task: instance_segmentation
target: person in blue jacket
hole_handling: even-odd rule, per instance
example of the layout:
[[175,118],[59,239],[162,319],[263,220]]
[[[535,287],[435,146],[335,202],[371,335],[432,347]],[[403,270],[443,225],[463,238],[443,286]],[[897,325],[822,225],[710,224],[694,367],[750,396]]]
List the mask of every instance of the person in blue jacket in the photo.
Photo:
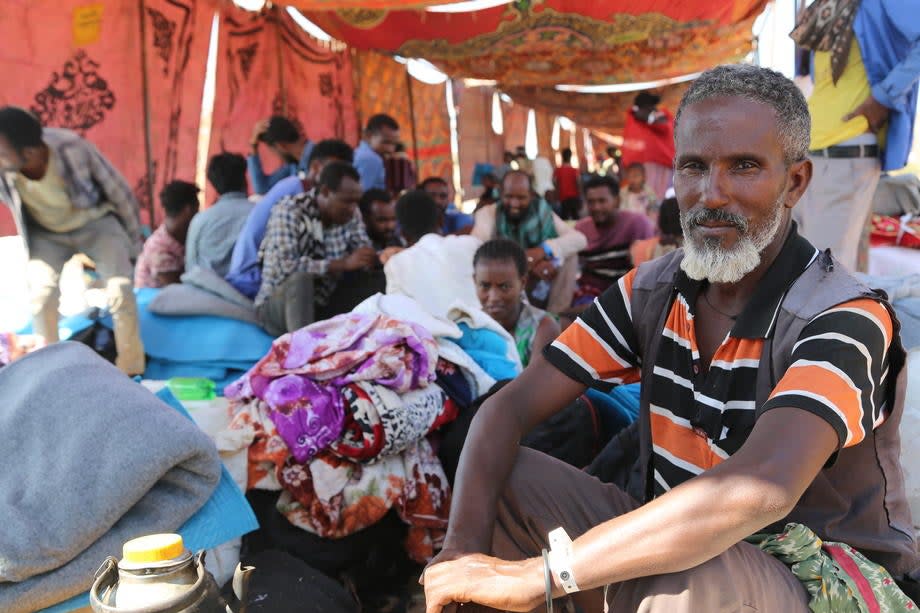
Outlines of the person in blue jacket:
[[361,178],[361,186],[364,191],[374,188],[387,189],[386,172],[384,160],[384,156],[392,154],[400,140],[399,125],[397,121],[387,114],[376,114],[369,119],[366,125],[363,138],[356,149],[354,155],[354,165]]
[[[251,151],[247,159],[247,165],[252,187],[257,194],[265,194],[282,179],[296,175],[300,171],[307,171],[311,152],[314,145],[294,122],[283,116],[272,116],[271,118],[259,121],[254,128],[250,144]],[[260,143],[267,145],[281,160],[281,166],[271,174],[265,174],[259,150]]]
[[800,46],[812,52],[813,92],[808,102],[812,120],[810,155],[814,169],[812,183],[794,211],[802,234],[820,249],[830,248],[835,256],[850,269],[865,272],[868,264],[868,225],[873,197],[881,172],[899,169],[906,164],[911,147],[916,116],[920,73],[920,5],[911,0],[817,0],[803,11],[791,36]]

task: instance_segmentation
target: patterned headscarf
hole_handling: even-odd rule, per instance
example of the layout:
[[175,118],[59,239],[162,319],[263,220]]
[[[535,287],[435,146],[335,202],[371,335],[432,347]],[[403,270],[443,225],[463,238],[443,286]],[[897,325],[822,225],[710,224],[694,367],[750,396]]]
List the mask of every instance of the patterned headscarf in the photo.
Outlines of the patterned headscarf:
[[826,51],[831,53],[831,64],[832,80],[835,85],[844,71],[854,35],[852,26],[861,0],[816,0],[803,11],[795,28],[789,35],[799,46],[812,51]]
[[508,218],[503,202],[499,201],[496,206],[496,236],[513,240],[526,250],[540,245],[546,240],[558,237],[555,227],[553,210],[547,202],[541,198],[534,198],[521,219],[513,221]]

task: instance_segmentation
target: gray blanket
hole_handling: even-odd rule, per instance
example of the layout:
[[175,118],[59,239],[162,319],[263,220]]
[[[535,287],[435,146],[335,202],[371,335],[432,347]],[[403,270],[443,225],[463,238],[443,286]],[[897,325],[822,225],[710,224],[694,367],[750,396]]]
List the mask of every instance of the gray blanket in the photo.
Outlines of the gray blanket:
[[240,293],[229,283],[209,269],[197,267],[181,275],[182,283],[169,285],[160,290],[148,306],[149,311],[158,315],[173,316],[194,316],[201,315],[223,317],[258,324],[253,303],[250,299]]
[[87,590],[100,563],[109,555],[120,557],[122,543],[141,534],[175,531],[206,502],[219,482],[221,465],[215,445],[195,424],[166,405],[80,343],[62,343],[39,351],[0,369],[0,522],[0,611],[11,613],[31,611],[56,603]]

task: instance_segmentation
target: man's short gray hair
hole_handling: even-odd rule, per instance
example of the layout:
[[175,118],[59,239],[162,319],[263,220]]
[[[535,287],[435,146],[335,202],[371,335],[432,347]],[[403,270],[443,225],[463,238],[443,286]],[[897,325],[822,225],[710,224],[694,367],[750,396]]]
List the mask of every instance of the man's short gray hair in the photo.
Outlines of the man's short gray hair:
[[766,68],[743,64],[718,66],[705,72],[696,79],[682,98],[675,117],[675,136],[682,112],[690,105],[712,98],[737,96],[773,107],[778,125],[779,137],[787,164],[805,159],[808,153],[810,140],[810,116],[807,103],[803,95],[793,82],[780,73]]

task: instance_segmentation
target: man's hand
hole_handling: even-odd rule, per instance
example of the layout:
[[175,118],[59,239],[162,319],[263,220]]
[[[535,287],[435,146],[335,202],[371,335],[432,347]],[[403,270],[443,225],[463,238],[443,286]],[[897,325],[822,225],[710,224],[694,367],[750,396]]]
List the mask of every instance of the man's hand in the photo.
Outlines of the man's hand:
[[255,124],[251,138],[250,144],[253,149],[257,148],[261,138],[267,130],[269,125],[269,119],[264,119],[259,121]]
[[848,121],[860,115],[866,118],[870,129],[873,133],[877,133],[883,126],[888,118],[890,110],[879,102],[870,94],[856,109],[842,118],[844,122]]
[[537,264],[531,269],[533,274],[538,278],[548,281],[552,281],[558,275],[558,269],[551,260],[543,260]]
[[386,264],[391,257],[404,250],[403,247],[394,246],[386,248],[380,252],[379,251],[378,257],[382,265],[386,265]]
[[426,613],[440,613],[453,603],[473,602],[503,611],[530,611],[544,602],[545,592],[543,561],[539,558],[521,561],[505,561],[482,554],[469,554],[459,558],[430,565],[425,571],[422,580],[425,588],[426,604]]
[[341,260],[343,271],[355,271],[370,267],[376,263],[377,259],[376,251],[372,247],[366,246],[357,249]]

